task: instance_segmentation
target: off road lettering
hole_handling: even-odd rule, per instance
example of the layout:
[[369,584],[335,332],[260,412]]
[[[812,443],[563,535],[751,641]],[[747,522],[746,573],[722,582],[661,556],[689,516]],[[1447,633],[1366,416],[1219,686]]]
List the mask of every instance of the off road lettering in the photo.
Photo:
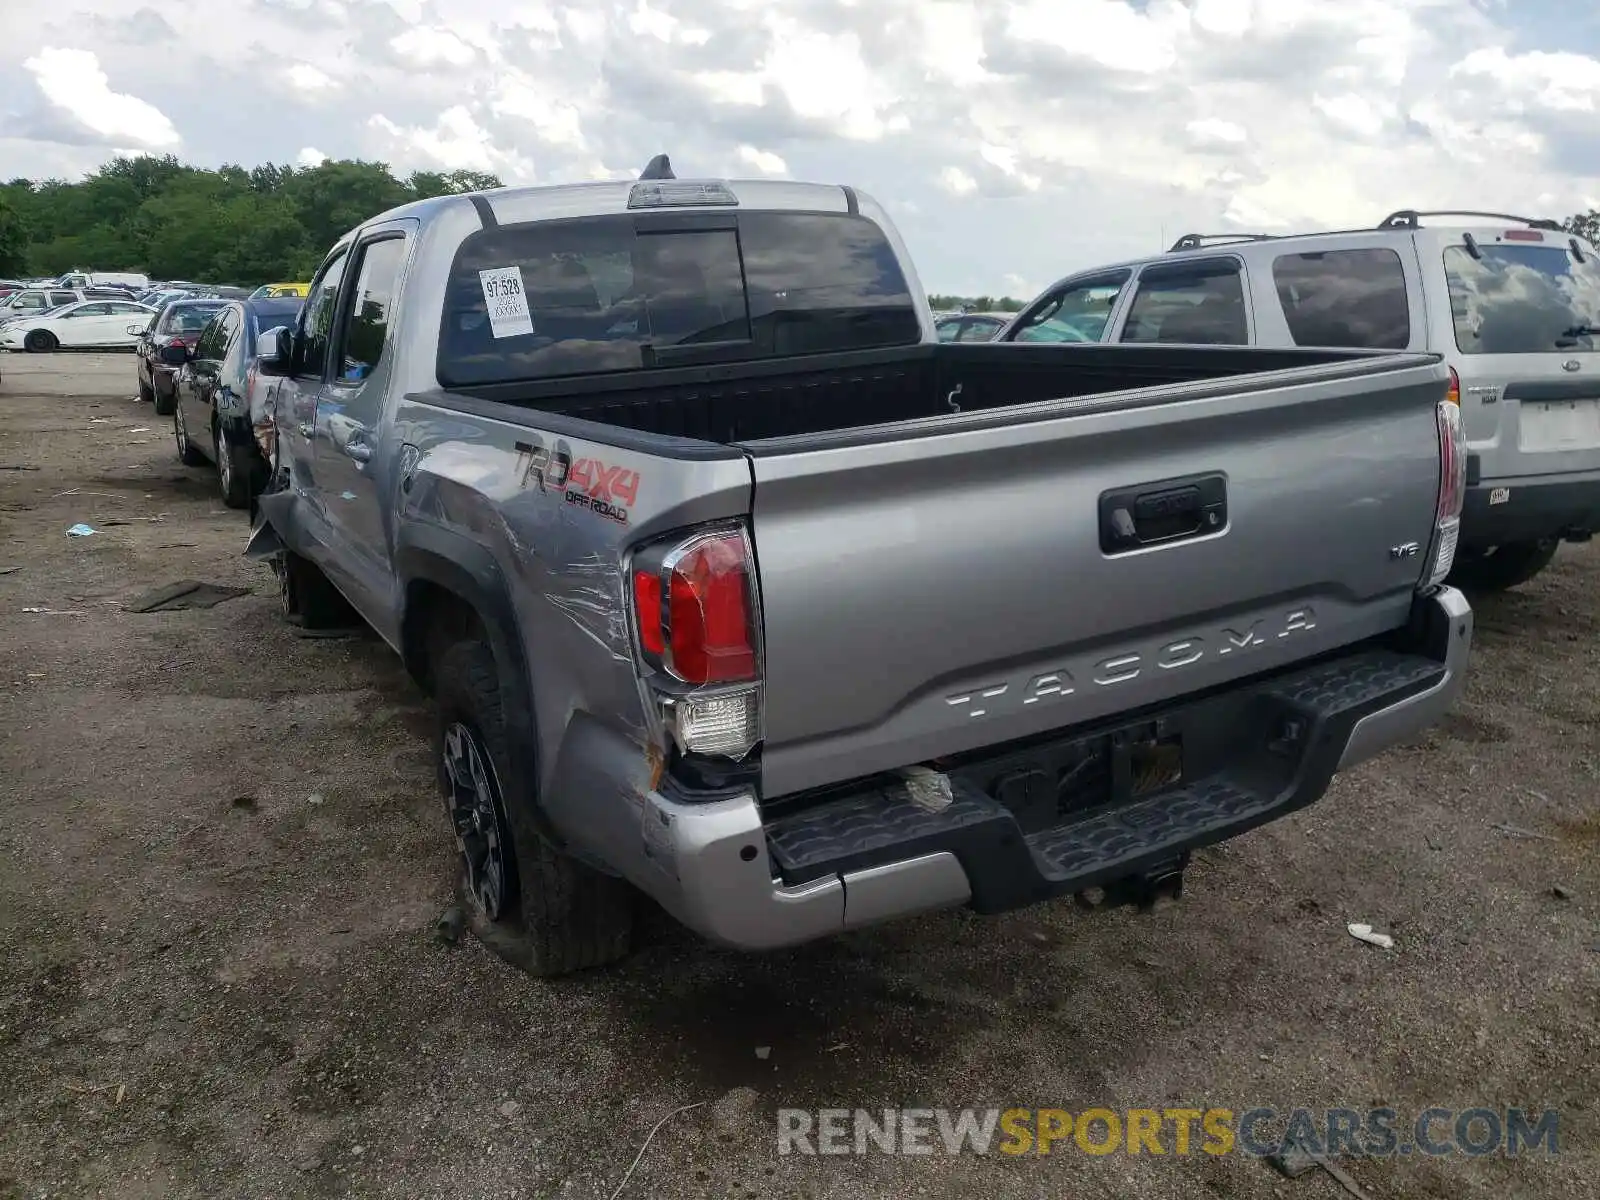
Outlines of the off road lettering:
[[586,493],[593,499],[601,501],[617,501],[624,505],[636,504],[640,477],[637,471],[606,464],[593,458],[578,458],[572,465],[569,478],[571,484]]

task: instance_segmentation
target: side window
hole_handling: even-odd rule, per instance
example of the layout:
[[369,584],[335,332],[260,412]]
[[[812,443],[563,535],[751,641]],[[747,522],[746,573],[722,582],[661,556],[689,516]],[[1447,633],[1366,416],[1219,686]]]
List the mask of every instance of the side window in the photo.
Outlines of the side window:
[[1299,346],[1404,349],[1410,342],[1410,324],[1405,276],[1400,256],[1392,249],[1372,248],[1283,255],[1274,259],[1272,279],[1293,341]]
[[375,370],[381,360],[407,242],[404,237],[391,237],[367,244],[361,252],[361,261],[354,297],[342,343],[342,358],[337,378],[347,382],[362,381]]
[[1248,345],[1248,332],[1240,267],[1235,259],[1151,267],[1142,272],[1121,338],[1122,342],[1212,345]]
[[1073,283],[1028,312],[1010,340],[1034,343],[1082,343],[1099,341],[1130,276],[1128,271]]
[[230,323],[236,319],[232,310],[224,310],[217,313],[206,326],[197,344],[195,355],[196,359],[211,360],[218,360],[222,358],[226,349]]
[[311,297],[304,308],[298,338],[296,376],[322,378],[325,368],[335,322],[339,290],[349,257],[347,250],[342,250],[326,264],[312,288]]
[[66,315],[73,318],[80,318],[106,316],[111,314],[111,305],[103,303],[88,303],[79,306]]
[[71,303],[78,298],[73,292],[65,291],[51,293],[46,306],[58,306]]

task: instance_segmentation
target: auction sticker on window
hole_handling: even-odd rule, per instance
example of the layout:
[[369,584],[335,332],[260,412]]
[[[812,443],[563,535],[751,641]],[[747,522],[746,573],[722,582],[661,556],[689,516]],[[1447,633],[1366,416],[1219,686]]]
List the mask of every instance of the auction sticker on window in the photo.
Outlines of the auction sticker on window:
[[480,270],[479,275],[491,325],[492,336],[496,339],[534,334],[534,328],[519,266]]

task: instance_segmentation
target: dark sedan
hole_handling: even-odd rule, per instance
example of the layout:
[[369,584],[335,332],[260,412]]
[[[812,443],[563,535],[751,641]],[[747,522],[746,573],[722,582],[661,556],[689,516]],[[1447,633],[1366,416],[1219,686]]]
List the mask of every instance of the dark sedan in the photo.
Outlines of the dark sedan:
[[303,301],[296,299],[223,302],[201,333],[192,351],[164,349],[161,356],[169,363],[183,361],[176,378],[177,403],[174,414],[174,431],[179,457],[187,466],[215,462],[225,505],[245,509],[264,484],[267,465],[256,440],[251,418],[254,389],[275,384],[275,378],[263,378],[256,368],[257,343],[262,331],[295,325]]
[[163,360],[163,350],[171,345],[186,349],[194,347],[206,325],[228,302],[219,300],[177,300],[168,303],[147,326],[136,346],[139,396],[141,400],[153,401],[158,415],[172,415],[175,404],[175,378],[178,368]]

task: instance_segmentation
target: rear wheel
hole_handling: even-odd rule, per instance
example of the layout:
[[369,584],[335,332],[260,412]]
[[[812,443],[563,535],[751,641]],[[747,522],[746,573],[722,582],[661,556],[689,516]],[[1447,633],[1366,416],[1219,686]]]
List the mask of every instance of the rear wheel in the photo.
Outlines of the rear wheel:
[[152,391],[155,414],[163,416],[172,416],[176,407],[176,397],[175,392],[164,392],[153,386]]
[[250,447],[240,445],[230,439],[225,422],[218,420],[216,427],[217,465],[222,498],[227,507],[241,509],[248,508],[255,467],[254,456]]
[[186,466],[200,466],[206,463],[206,458],[192,443],[189,438],[182,406],[178,404],[174,411],[174,436],[179,459]]
[[555,976],[610,963],[627,955],[631,942],[635,898],[627,882],[604,875],[567,856],[522,823],[512,823],[510,805],[533,803],[531,798],[504,790],[516,780],[511,767],[510,734],[504,719],[494,655],[482,641],[472,639],[453,642],[439,654],[433,666],[438,722],[436,743],[441,788],[460,856],[459,892],[473,930],[488,947],[509,962],[537,976]]
[[1490,593],[1510,589],[1530,580],[1548,566],[1555,554],[1559,544],[1554,538],[1507,544],[1457,557],[1449,577],[1449,582],[1469,592]]
[[39,353],[54,352],[60,345],[56,336],[47,330],[34,330],[29,333],[24,340],[24,347],[28,352]]

